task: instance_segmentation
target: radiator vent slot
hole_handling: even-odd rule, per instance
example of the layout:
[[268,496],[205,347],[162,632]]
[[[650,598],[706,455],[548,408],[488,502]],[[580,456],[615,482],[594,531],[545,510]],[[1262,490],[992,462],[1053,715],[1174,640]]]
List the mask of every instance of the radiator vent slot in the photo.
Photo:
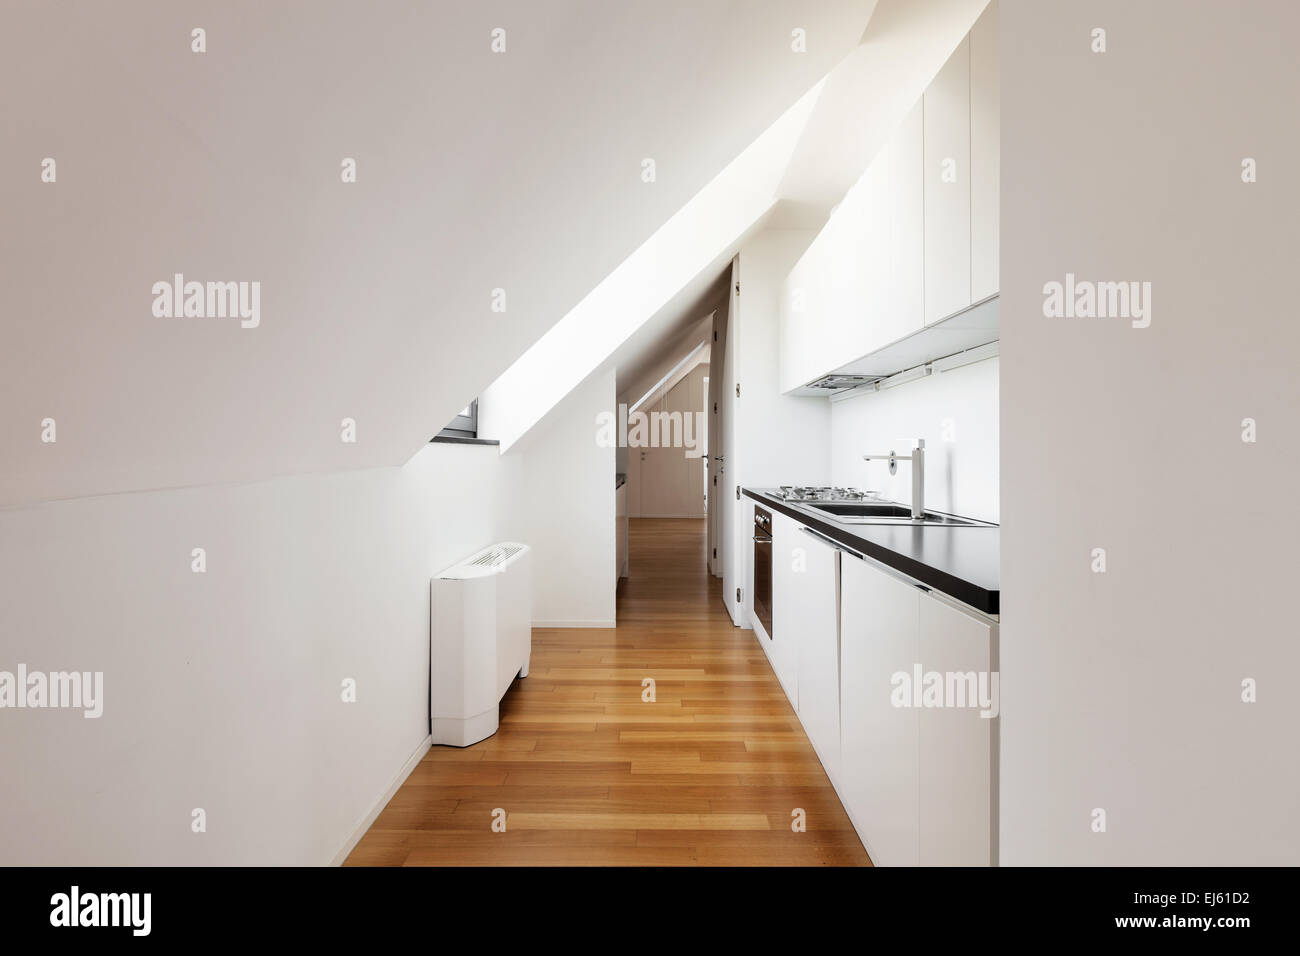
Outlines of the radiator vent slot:
[[477,555],[468,562],[471,566],[486,567],[495,567],[507,561],[523,549],[521,545],[501,545],[489,548]]
[[439,573],[437,577],[443,580],[460,580],[506,573],[508,568],[520,560],[530,550],[528,546],[519,542],[505,541],[491,545]]

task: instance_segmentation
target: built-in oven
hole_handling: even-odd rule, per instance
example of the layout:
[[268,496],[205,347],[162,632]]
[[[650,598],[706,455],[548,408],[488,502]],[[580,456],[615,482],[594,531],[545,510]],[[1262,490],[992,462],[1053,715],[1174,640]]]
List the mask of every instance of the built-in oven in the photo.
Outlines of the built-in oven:
[[772,588],[772,518],[770,512],[760,507],[754,507],[753,550],[754,589],[753,604],[755,612],[769,639],[773,639]]

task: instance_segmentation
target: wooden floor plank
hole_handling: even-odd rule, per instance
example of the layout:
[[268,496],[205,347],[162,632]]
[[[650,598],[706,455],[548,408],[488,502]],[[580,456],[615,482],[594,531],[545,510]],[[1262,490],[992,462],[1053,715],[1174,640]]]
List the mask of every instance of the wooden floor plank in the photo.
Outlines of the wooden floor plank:
[[[619,585],[617,629],[534,629],[530,675],[506,693],[498,734],[468,749],[434,747],[416,767],[345,862],[352,866],[670,866],[867,865],[871,864],[751,630],[735,629],[722,605],[720,583],[705,569],[704,522],[696,519],[631,519],[629,539],[631,576]],[[655,680],[655,701],[643,700],[643,679]],[[505,832],[492,829],[496,810],[505,812]],[[804,830],[790,826],[801,817]]]

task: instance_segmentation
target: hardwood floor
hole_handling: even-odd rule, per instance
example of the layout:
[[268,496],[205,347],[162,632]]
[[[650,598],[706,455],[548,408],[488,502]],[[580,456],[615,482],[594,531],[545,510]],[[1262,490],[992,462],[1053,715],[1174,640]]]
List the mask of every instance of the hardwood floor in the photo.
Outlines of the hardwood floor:
[[[345,865],[840,865],[870,862],[751,630],[735,629],[721,604],[721,584],[705,571],[703,519],[631,519],[629,540],[631,577],[619,586],[617,629],[534,629],[530,676],[514,685],[503,700],[499,733],[470,748],[433,747],[348,857]],[[791,830],[794,809],[805,810],[806,833]],[[506,832],[492,831],[494,809],[506,811]],[[654,680],[655,702],[642,701],[645,678]]]

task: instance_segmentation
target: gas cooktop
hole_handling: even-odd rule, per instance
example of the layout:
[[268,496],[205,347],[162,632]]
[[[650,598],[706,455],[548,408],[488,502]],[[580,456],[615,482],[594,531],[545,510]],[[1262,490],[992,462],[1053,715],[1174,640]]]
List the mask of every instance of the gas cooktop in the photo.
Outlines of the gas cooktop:
[[855,502],[877,498],[880,493],[873,491],[864,491],[850,487],[845,488],[825,486],[781,486],[776,496],[787,501]]

